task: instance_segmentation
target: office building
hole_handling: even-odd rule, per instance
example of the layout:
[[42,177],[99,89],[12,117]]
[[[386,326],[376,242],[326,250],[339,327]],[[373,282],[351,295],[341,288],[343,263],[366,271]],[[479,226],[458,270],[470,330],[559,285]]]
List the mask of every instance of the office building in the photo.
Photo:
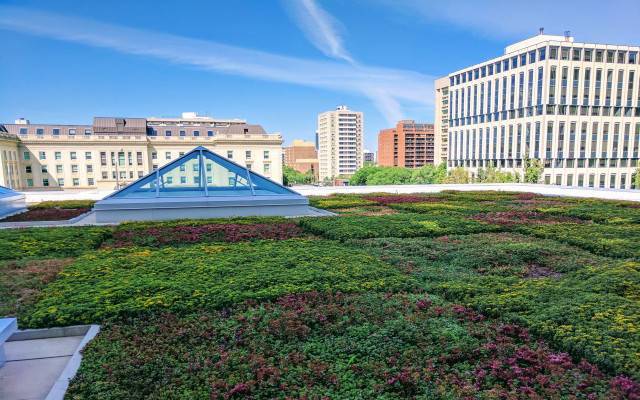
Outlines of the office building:
[[384,129],[379,132],[378,139],[378,165],[383,166],[397,166],[409,168],[418,168],[428,164],[434,164],[434,124],[417,123],[412,120],[404,120],[398,122],[395,128]]
[[339,106],[333,111],[324,112],[318,115],[317,128],[319,147],[318,155],[319,161],[319,177],[321,181],[327,179],[332,180],[339,177],[348,177],[354,174],[356,170],[363,166],[363,113],[349,110],[347,106]]
[[0,125],[0,161],[3,165],[0,184],[16,189],[36,189],[53,190],[73,188],[80,189],[94,188],[113,189],[124,186],[199,146],[203,146],[277,182],[282,182],[282,138],[280,134],[267,134],[260,125],[249,124],[242,120],[222,120],[199,116],[194,113],[185,113],[179,118],[131,118],[95,117],[92,125],[34,124],[24,119],[19,119],[13,124]]
[[[575,42],[568,32],[563,36],[546,35],[541,31],[539,35],[508,46],[502,56],[448,74],[448,138],[447,159],[448,167],[464,167],[475,173],[478,168],[494,165],[504,170],[522,172],[525,157],[540,159],[544,163],[543,183],[585,187],[612,188],[631,188],[633,175],[637,169],[640,138],[640,70],[638,56],[640,47],[636,46],[584,43]],[[437,95],[436,114],[445,108],[445,96]],[[444,88],[440,80],[436,85],[444,93]]]
[[284,165],[292,168],[299,172],[303,173],[312,172],[316,181],[318,180],[318,158],[317,151],[315,147],[315,143],[297,139],[292,142],[291,146],[286,147],[283,149],[284,153]]
[[447,162],[448,146],[449,112],[449,77],[443,77],[435,81],[435,100],[434,135],[435,133],[434,140],[435,147],[434,156],[434,163],[438,165]]

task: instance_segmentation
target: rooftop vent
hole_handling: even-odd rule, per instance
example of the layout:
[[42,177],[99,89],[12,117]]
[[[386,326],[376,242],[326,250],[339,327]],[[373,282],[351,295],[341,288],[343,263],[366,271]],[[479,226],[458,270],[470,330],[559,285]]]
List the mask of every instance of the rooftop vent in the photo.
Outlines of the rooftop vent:
[[544,27],[540,27],[539,30],[539,35],[543,35],[544,33]]

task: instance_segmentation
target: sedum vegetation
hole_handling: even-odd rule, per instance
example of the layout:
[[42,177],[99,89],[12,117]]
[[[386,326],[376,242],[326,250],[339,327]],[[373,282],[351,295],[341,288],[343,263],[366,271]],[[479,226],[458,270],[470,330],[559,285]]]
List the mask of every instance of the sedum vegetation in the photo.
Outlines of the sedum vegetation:
[[435,194],[395,194],[341,195],[312,199],[312,205],[338,212],[338,217],[293,219],[267,218],[130,223],[112,227],[52,228],[0,230],[0,314],[17,315],[23,328],[98,322],[103,330],[85,350],[83,361],[66,397],[72,399],[220,399],[323,398],[636,399],[640,398],[640,207],[635,203],[549,197],[526,193],[488,192],[443,192]]

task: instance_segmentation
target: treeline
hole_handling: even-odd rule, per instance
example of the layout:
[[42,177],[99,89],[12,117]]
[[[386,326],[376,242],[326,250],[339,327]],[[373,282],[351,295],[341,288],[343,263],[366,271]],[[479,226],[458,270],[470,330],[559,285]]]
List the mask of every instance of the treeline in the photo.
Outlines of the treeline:
[[433,165],[426,165],[420,168],[412,169],[401,167],[366,166],[358,170],[349,180],[349,185],[381,185],[404,184],[429,184],[442,183],[447,176],[446,165],[442,164],[437,166]]
[[536,183],[540,182],[544,168],[539,159],[526,159],[523,176],[516,172],[503,171],[491,166],[484,168],[479,168],[475,174],[462,167],[453,168],[447,171],[445,164],[435,165],[426,165],[420,168],[412,169],[401,167],[366,166],[356,171],[349,181],[349,185],[383,185],[406,184],[481,183],[515,183],[519,182]]
[[315,179],[313,172],[310,170],[305,173],[302,173],[290,167],[283,165],[283,185],[288,186],[306,184],[310,184],[314,183]]

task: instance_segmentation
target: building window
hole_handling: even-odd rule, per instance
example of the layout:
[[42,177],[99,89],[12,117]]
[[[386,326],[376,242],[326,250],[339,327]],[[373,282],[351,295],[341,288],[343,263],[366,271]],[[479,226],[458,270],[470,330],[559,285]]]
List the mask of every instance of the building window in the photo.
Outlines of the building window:
[[232,159],[233,157],[233,151],[229,150],[228,152],[227,150],[227,157],[228,159]]
[[584,61],[587,62],[591,62],[592,60],[592,54],[593,50],[591,49],[585,49],[584,52]]
[[263,154],[265,160],[268,160],[270,155],[268,150],[265,150]]
[[27,165],[26,167],[25,165],[25,172],[29,174],[32,173],[32,167],[31,165]]
[[181,176],[180,179],[180,183],[182,184],[186,184],[186,178],[185,176]]
[[157,158],[157,154],[156,152],[152,152],[152,160],[156,160]]
[[48,169],[47,165],[42,165],[41,168],[41,172],[44,174],[48,173]]
[[79,178],[73,178],[72,180],[73,186],[79,186]]
[[88,186],[94,186],[94,179],[92,178],[88,178],[87,183],[88,181]]
[[142,156],[142,152],[137,152],[136,155],[136,161],[138,166],[141,166],[143,163]]
[[84,135],[86,136],[90,136],[92,133],[90,129],[85,129],[84,131]]
[[63,166],[61,165],[56,165],[56,173],[60,174],[63,173]]
[[266,174],[270,174],[270,165],[271,164],[267,163],[265,164],[264,165],[264,173]]
[[251,151],[249,150],[245,152],[245,158],[248,160],[252,159],[251,158]]
[[208,132],[207,130],[207,136],[211,137],[215,135],[214,134],[213,131],[209,130]]
[[171,152],[165,152],[165,156],[166,160],[171,160]]
[[30,179],[26,179],[27,186],[29,187],[33,187],[33,179],[29,178]]
[[44,129],[42,128],[38,128],[36,129],[36,133],[39,137],[40,136],[44,135]]
[[90,164],[86,166],[86,169],[87,173],[93,173],[93,166]]
[[581,50],[583,50],[579,48],[575,48],[573,49],[572,60],[575,61],[580,61],[581,59]]
[[142,178],[143,177],[143,173],[142,171],[138,171],[138,178]]
[[19,133],[21,135],[27,135],[28,131],[28,129],[26,128],[20,128]]
[[30,153],[27,151],[26,150],[23,154],[23,159],[26,160],[30,160]]
[[72,163],[71,168],[72,173],[77,173],[78,171],[78,166],[77,164],[73,164]]
[[63,185],[64,187],[64,178],[58,178],[57,180],[58,186],[62,187]]
[[186,136],[186,131],[182,130],[180,130],[179,135],[182,136]]
[[40,151],[39,154],[39,159],[41,160],[45,160],[46,158],[46,153],[44,151]]
[[165,132],[165,136],[168,137],[172,135],[172,134],[171,130],[166,130]]
[[246,168],[250,170],[252,169],[252,165],[251,163],[247,163],[246,166]]
[[61,160],[61,152],[57,151],[54,154],[54,159],[57,160]]
[[74,150],[73,152],[70,152],[70,159],[72,160],[76,160],[77,158],[77,154]]
[[103,180],[104,178],[104,180],[108,179],[108,173],[105,171],[104,170],[101,174]]
[[75,135],[76,133],[76,129],[71,128],[69,129],[68,130],[68,135]]
[[45,187],[48,187],[49,185],[49,180],[46,178],[45,177],[42,181],[42,185]]
[[100,152],[100,158],[101,166],[105,166],[107,165],[106,152]]
[[193,131],[193,136],[200,136],[200,131],[196,130]]

